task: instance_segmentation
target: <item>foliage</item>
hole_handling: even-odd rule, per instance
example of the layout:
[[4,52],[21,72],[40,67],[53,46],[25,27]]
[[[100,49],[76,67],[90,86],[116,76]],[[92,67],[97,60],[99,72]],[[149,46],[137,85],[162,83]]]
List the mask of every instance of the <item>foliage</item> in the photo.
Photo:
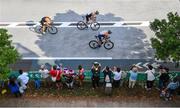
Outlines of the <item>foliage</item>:
[[13,36],[7,33],[9,32],[5,29],[0,29],[0,79],[6,80],[8,77],[9,71],[10,73],[9,64],[12,64],[16,62],[20,57],[20,55],[16,49],[12,46],[12,41],[9,39]]
[[166,61],[172,59],[170,60],[176,61],[176,62],[180,60],[180,15],[179,17],[178,13],[173,13],[171,12],[167,14],[167,19],[161,19],[163,20],[156,19],[152,22],[150,24],[150,29],[154,31],[156,36],[155,38],[151,38],[152,47],[154,48],[156,52],[155,53],[155,57],[159,59],[164,60]]

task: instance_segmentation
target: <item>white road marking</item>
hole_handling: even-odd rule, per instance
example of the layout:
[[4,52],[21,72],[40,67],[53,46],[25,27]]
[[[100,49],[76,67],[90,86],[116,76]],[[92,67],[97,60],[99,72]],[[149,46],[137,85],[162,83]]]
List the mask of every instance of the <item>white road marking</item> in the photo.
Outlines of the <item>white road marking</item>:
[[21,59],[26,60],[112,60],[112,57],[24,57]]
[[[101,27],[145,27],[149,26],[149,21],[108,21],[104,22],[99,22]],[[0,28],[28,28],[33,26],[40,25],[40,23],[38,22],[0,22]],[[60,23],[60,25],[58,26],[56,25],[56,27],[67,27],[68,29],[68,27],[72,28],[77,26],[75,25],[70,25],[72,24],[76,24],[77,22],[54,22],[54,24],[58,24]],[[6,26],[3,24],[7,24]]]

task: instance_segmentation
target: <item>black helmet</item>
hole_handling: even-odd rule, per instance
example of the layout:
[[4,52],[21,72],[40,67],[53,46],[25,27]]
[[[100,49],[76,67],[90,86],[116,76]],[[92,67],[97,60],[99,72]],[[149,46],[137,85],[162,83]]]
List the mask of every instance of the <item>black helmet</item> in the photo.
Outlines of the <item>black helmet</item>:
[[96,11],[95,14],[98,15],[99,13],[99,11]]
[[113,32],[110,30],[108,30],[108,34],[111,34]]

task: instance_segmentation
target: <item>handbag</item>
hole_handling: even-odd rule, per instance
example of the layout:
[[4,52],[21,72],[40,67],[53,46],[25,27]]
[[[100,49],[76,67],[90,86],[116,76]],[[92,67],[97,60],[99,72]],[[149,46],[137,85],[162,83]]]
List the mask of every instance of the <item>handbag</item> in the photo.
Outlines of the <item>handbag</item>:
[[52,81],[55,82],[56,82],[56,81],[59,71],[55,71],[57,72],[56,77],[52,77]]

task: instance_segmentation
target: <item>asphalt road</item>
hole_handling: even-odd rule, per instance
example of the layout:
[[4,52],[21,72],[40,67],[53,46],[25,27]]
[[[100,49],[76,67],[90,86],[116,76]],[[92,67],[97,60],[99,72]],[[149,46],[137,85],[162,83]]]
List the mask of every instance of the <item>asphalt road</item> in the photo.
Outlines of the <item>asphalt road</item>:
[[[102,27],[99,31],[93,31],[89,29],[88,30],[80,31],[75,28],[59,28],[58,34],[54,35],[50,35],[48,34],[43,36],[36,33],[27,28],[8,28],[9,32],[13,35],[12,39],[14,44],[23,57],[70,57],[109,57],[113,59],[152,59],[154,55],[154,52],[150,45],[149,39],[154,36],[153,32],[147,27],[120,27],[106,28]],[[103,0],[88,0],[84,1],[80,0],[20,0],[0,0],[0,22],[36,22],[40,20],[44,16],[51,16],[54,21],[61,21],[67,22],[71,21],[75,22],[81,20],[81,16],[93,10],[99,10],[100,14],[97,19],[99,21],[153,21],[154,18],[166,18],[166,14],[171,11],[180,13],[180,4],[179,0],[150,0],[146,1],[142,0]],[[103,30],[107,30],[108,29],[112,30],[111,40],[114,42],[115,46],[112,50],[108,51],[106,49],[102,48],[94,50],[89,48],[88,44],[90,40],[94,39],[94,35]]]

